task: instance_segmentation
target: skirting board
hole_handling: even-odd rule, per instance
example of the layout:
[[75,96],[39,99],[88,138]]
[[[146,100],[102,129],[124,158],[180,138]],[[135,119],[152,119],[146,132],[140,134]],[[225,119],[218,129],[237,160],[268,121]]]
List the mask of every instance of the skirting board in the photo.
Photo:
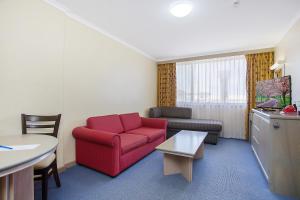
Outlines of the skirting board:
[[67,169],[72,167],[76,165],[76,162],[74,161],[72,162],[70,162],[66,164],[62,167],[58,168],[58,172],[60,173],[66,170]]

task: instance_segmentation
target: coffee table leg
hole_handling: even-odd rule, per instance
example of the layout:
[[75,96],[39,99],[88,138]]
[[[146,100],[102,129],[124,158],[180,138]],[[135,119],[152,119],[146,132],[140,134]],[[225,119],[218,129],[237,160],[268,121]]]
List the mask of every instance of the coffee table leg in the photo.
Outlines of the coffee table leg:
[[164,175],[168,175],[180,173],[181,172],[180,165],[181,160],[179,156],[172,155],[170,154],[166,154],[165,152],[164,157]]
[[203,158],[204,152],[204,143],[202,143],[198,149],[195,156],[195,159],[198,159]]
[[190,182],[192,181],[192,172],[193,162],[193,158],[186,157],[180,156],[164,153],[164,175],[168,175],[180,173]]
[[184,177],[185,177],[188,182],[192,182],[192,174],[193,162],[193,158],[183,157],[183,161],[181,165],[182,165],[181,168],[182,171],[181,172]]

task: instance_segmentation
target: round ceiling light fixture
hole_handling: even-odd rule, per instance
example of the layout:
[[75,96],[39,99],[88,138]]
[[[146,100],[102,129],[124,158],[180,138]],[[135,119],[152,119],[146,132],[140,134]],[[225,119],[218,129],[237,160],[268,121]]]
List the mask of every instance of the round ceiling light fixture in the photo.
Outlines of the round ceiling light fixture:
[[175,16],[179,18],[187,16],[192,10],[193,8],[193,4],[189,1],[177,1],[172,4],[171,3],[170,9],[170,13]]

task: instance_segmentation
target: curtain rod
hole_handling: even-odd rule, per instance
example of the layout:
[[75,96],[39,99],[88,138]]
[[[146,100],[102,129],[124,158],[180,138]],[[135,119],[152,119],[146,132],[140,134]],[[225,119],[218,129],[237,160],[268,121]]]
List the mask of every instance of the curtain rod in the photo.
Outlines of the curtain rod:
[[271,48],[267,48],[261,49],[250,50],[242,51],[232,52],[216,54],[207,55],[191,57],[177,59],[162,61],[157,62],[157,64],[162,64],[171,63],[182,62],[198,60],[210,59],[214,58],[223,57],[233,56],[242,55],[250,54],[261,53],[266,52],[275,51],[275,47]]

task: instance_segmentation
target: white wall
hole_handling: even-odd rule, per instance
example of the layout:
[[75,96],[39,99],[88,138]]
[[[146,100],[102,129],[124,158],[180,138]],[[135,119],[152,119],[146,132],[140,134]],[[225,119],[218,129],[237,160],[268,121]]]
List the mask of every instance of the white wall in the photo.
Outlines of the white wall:
[[298,101],[300,101],[300,19],[298,19],[298,20],[294,25],[288,32],[277,46],[276,51],[276,60],[285,60],[286,64],[286,75],[291,75],[292,81],[292,100],[293,102]]
[[147,109],[156,104],[156,63],[131,49],[68,17],[62,12],[40,0],[28,0],[24,1],[12,0],[1,0],[0,5],[0,129],[0,135],[15,134],[21,134],[20,113],[43,114],[53,114],[62,113],[63,117],[60,131],[59,166],[74,161],[75,155],[73,138],[71,132],[74,127],[84,124],[86,118],[90,116],[115,113],[138,112],[144,116]]
[[138,111],[144,116],[148,108],[156,104],[156,63],[125,47],[119,43],[112,40],[96,32],[85,27],[71,19],[65,18],[66,27],[65,36],[66,34],[64,61],[64,92],[63,103],[65,118],[66,120],[64,124],[65,130],[64,138],[65,144],[64,152],[66,162],[70,162],[74,160],[74,152],[69,150],[69,146],[74,147],[74,140],[71,139],[71,130],[79,124],[82,124],[88,116],[103,114],[122,113]]
[[[63,108],[62,93],[63,89],[62,76],[62,69],[64,38],[64,14],[46,4],[38,1],[27,1],[5,0],[0,2],[0,135],[21,134],[21,124],[20,113],[45,114],[55,114],[63,112]],[[58,161],[60,166],[63,164],[63,148],[60,144]],[[60,139],[62,145],[62,135]]]

